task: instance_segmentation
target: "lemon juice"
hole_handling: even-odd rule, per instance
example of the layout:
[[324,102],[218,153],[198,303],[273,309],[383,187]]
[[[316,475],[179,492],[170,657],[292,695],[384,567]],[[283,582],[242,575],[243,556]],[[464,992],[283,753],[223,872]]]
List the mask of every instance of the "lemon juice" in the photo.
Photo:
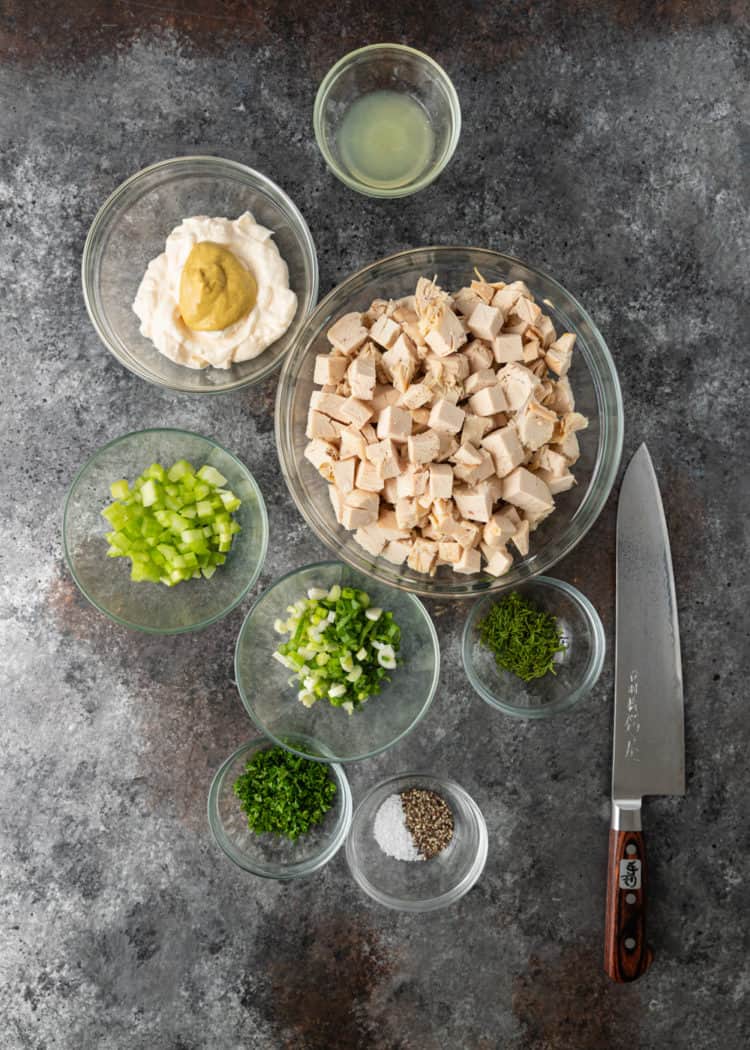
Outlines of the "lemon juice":
[[419,102],[407,94],[389,90],[377,90],[358,98],[345,113],[338,132],[338,144],[341,159],[353,177],[372,187],[386,189],[404,186],[420,176],[430,165],[434,147],[434,133],[427,114]]

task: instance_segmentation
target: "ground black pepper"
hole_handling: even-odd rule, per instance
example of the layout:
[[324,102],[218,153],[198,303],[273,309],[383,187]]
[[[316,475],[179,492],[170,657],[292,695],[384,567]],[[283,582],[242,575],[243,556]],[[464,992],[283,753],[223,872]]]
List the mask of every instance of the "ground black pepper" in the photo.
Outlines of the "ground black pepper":
[[421,856],[427,860],[441,853],[449,844],[453,836],[454,824],[452,811],[444,799],[434,791],[416,788],[412,788],[401,793],[401,799],[406,825]]

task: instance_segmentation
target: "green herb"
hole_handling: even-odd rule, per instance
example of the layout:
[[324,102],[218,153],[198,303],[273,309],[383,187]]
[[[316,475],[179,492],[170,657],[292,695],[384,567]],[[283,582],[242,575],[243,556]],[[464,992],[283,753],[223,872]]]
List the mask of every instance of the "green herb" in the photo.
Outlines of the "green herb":
[[281,747],[273,747],[255,753],[246,764],[246,771],[234,781],[234,792],[247,816],[248,826],[255,833],[268,832],[294,840],[313,826],[320,823],[332,805],[337,789],[325,765],[293,754]]
[[550,673],[555,674],[554,659],[556,654],[565,650],[560,629],[554,616],[537,608],[514,591],[497,602],[478,626],[482,643],[493,652],[498,668],[511,672],[527,682]]
[[388,671],[396,668],[401,632],[391,612],[372,606],[369,595],[362,590],[335,585],[329,589],[309,588],[308,596],[287,607],[288,620],[277,619],[273,627],[280,634],[290,634],[289,640],[278,647],[273,657],[294,673],[290,683],[301,683],[297,699],[310,708],[317,700],[326,698],[333,706],[342,707],[350,714],[371,696],[379,693],[383,682],[389,681]]

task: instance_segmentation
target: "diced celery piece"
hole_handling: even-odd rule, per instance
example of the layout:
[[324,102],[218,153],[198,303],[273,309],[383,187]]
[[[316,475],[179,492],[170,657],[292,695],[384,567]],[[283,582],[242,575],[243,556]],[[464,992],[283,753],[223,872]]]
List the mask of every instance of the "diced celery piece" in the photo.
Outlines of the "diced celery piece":
[[220,497],[224,506],[225,510],[231,513],[237,510],[241,505],[241,500],[230,491],[225,491],[220,494]]
[[163,466],[158,463],[152,463],[144,473],[144,478],[149,479],[156,480],[162,483],[166,482],[166,472]]
[[198,517],[201,518],[208,518],[213,516],[213,509],[211,503],[206,500],[201,500],[195,505]]
[[183,459],[177,461],[169,470],[167,475],[170,482],[175,482],[183,479],[187,476],[192,476],[195,472],[193,466],[187,461]]
[[175,484],[166,484],[164,487],[164,491],[169,495],[173,497],[177,497],[180,493],[179,487]]
[[198,477],[209,484],[215,487],[221,487],[225,485],[227,479],[217,470],[206,463],[198,472]]
[[196,518],[197,514],[197,510],[195,506],[183,506],[180,511],[181,515],[186,518],[192,519]]
[[150,478],[144,484],[141,490],[142,501],[144,507],[149,507],[155,504],[159,501],[162,494],[160,487],[155,480]]
[[206,498],[211,491],[210,486],[202,482],[198,482],[194,487],[193,493],[196,501]]
[[130,494],[130,490],[127,480],[122,479],[114,482],[110,485],[110,492],[113,499],[118,500],[126,500]]

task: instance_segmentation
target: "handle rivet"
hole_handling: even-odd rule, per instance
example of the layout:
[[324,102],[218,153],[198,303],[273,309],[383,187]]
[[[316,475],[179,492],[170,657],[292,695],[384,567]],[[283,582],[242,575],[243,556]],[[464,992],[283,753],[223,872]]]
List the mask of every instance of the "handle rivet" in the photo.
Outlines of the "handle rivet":
[[637,849],[636,845],[632,843],[626,846],[626,852],[628,855],[632,855],[636,853]]
[[635,939],[629,937],[624,940],[624,945],[626,949],[631,950],[636,947],[636,943]]
[[625,898],[627,904],[634,904],[636,901],[636,895],[632,893],[628,893]]

